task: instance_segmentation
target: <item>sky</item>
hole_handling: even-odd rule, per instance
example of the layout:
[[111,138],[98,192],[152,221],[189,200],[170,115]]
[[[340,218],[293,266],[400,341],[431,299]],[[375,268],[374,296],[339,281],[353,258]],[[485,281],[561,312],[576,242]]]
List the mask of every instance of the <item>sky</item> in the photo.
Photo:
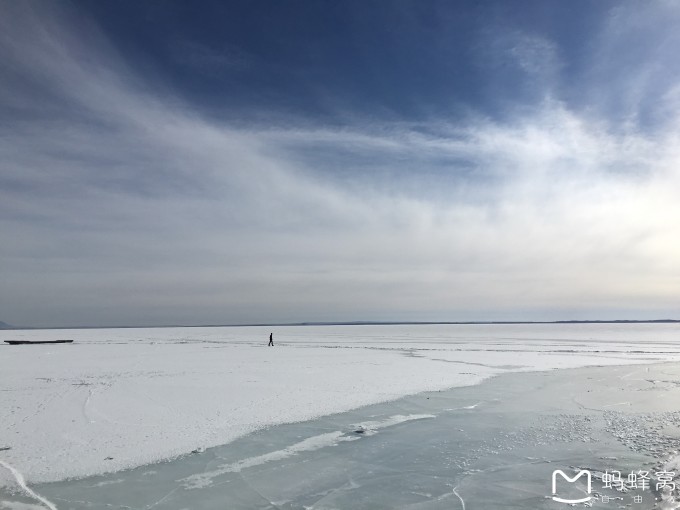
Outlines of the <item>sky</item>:
[[16,326],[117,326],[227,324],[333,321],[464,321],[680,318],[680,1],[377,1],[68,1],[53,2],[0,2],[0,320]]

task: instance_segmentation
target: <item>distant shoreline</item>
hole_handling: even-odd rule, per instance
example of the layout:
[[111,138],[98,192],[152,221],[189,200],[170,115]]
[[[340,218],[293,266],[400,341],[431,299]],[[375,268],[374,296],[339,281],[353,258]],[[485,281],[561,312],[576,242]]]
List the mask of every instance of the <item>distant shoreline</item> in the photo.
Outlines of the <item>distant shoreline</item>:
[[52,326],[36,327],[6,326],[0,329],[4,331],[17,330],[60,330],[83,329],[144,329],[167,328],[206,328],[229,327],[279,327],[322,326],[360,326],[383,325],[499,325],[564,324],[648,324],[671,323],[680,323],[680,319],[658,319],[654,320],[571,320],[549,321],[360,321],[338,322],[307,322],[285,323],[256,323],[234,324],[162,325],[136,325],[114,326]]

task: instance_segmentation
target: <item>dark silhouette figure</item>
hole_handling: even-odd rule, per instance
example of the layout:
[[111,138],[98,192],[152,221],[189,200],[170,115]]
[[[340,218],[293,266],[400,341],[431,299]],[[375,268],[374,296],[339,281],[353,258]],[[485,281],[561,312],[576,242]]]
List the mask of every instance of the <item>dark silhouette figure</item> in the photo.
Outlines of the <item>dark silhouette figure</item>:
[[274,346],[273,339],[273,333],[270,333],[269,341],[268,346]]

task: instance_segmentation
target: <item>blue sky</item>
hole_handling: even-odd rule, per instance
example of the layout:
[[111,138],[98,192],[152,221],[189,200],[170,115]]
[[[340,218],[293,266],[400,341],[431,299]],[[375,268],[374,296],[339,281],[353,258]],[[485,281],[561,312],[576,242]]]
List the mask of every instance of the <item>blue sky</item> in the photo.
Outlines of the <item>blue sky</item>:
[[565,1],[369,2],[3,2],[0,8],[0,320],[26,326],[183,324],[374,320],[524,320],[677,318],[680,293],[680,60],[680,2]]

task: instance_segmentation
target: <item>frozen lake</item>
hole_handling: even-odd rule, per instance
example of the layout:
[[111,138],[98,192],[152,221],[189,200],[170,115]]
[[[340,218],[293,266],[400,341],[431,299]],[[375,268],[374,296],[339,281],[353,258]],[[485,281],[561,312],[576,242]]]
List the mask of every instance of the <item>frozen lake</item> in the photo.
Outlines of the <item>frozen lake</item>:
[[[38,485],[32,488],[56,508],[73,509],[148,508],[173,509],[395,509],[558,509],[566,506],[551,500],[551,472],[559,468],[571,476],[577,467],[593,473],[592,508],[675,508],[671,504],[657,507],[654,474],[673,462],[675,452],[680,444],[680,411],[671,410],[680,396],[680,363],[647,366],[575,369],[552,372],[502,375],[476,386],[427,393],[303,423],[279,426],[258,432],[224,446],[183,456],[174,460],[102,476]],[[624,492],[604,488],[601,473],[619,471],[626,474],[643,470],[652,474],[652,487]],[[24,493],[5,495],[5,509],[31,509],[41,508]],[[587,488],[579,482],[572,489],[579,498]]]
[[[675,451],[680,423],[673,408],[680,380],[676,364],[638,365],[678,359],[679,326],[659,324],[623,325],[562,325],[274,327],[275,348],[266,348],[270,328],[192,328],[125,330],[4,331],[1,339],[74,338],[74,345],[3,347],[0,356],[2,421],[0,465],[0,509],[59,508],[411,508],[416,509],[463,508],[563,508],[550,498],[550,475],[554,469],[589,468],[596,476],[604,470],[650,469]],[[657,494],[648,489],[634,507],[652,508]],[[17,485],[16,475],[25,475],[31,495]],[[525,372],[585,366],[597,367],[534,373]],[[612,492],[612,498],[636,495]],[[611,508],[599,498],[591,503]]]

